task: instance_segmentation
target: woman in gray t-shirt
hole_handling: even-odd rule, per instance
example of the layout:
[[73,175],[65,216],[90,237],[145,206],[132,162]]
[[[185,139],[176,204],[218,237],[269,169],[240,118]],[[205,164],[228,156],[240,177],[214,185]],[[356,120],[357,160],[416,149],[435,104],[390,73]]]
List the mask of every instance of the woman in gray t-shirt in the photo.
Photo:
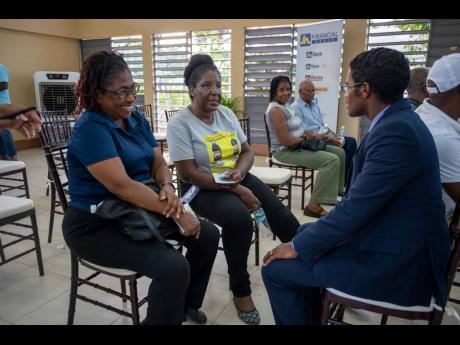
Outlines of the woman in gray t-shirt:
[[[253,163],[254,155],[241,128],[237,119],[231,110],[221,105],[221,76],[211,57],[207,55],[193,55],[184,73],[185,85],[188,86],[191,104],[172,117],[168,123],[167,138],[170,157],[177,168],[179,177],[183,182],[197,186],[200,190],[190,203],[191,208],[199,215],[219,225],[222,229],[222,238],[235,305],[240,319],[249,324],[259,324],[260,317],[251,297],[251,292],[247,261],[252,238],[252,220],[250,212],[260,207],[264,209],[273,232],[283,242],[290,241],[299,227],[299,223],[289,210],[283,205],[269,187],[248,172]],[[224,178],[218,184],[217,174]]]

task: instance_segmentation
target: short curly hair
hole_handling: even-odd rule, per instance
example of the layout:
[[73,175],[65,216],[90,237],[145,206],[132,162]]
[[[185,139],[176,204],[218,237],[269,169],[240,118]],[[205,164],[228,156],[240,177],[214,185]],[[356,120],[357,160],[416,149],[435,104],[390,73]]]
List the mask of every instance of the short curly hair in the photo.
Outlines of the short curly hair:
[[[190,60],[184,71],[184,84],[188,87],[193,86],[191,87],[196,87],[197,82],[204,73],[210,70],[215,71],[220,75],[220,72],[215,64],[211,56],[206,54],[193,54]],[[192,97],[189,93],[189,95],[192,100]]]
[[388,103],[392,103],[402,98],[405,90],[408,85],[410,77],[410,69],[408,60],[402,53],[396,50],[387,48],[376,48],[360,53],[350,62],[351,74],[355,83],[367,82],[380,101]]
[[290,80],[287,76],[280,75],[273,78],[270,83],[269,97],[269,101],[271,102],[274,101],[279,83],[284,82],[288,82],[292,93],[292,84]]
[[130,71],[129,68],[122,55],[113,51],[99,51],[89,56],[83,63],[78,84],[75,91],[75,94],[77,106],[77,112],[79,113],[84,109],[89,109],[100,110],[96,98],[97,92],[104,93],[105,88],[112,83],[116,75],[121,72]]

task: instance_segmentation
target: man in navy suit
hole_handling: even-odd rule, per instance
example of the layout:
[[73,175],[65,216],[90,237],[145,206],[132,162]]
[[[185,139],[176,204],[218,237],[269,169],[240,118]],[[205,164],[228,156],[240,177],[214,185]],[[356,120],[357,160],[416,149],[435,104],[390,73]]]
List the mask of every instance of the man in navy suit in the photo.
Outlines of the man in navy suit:
[[410,72],[408,61],[401,52],[386,48],[376,48],[358,55],[351,61],[346,83],[341,87],[346,93],[349,114],[353,117],[366,115],[372,122],[368,133],[364,138],[353,160],[348,186],[342,201],[327,215],[316,222],[302,225],[291,242],[282,244],[266,254],[262,274],[269,297],[276,324],[313,324],[320,322],[321,297],[320,288],[332,288],[350,297],[358,297],[391,306],[441,308],[445,305],[445,280],[444,276],[449,254],[449,235],[444,216],[438,158],[433,138],[425,125],[402,96],[409,80]]

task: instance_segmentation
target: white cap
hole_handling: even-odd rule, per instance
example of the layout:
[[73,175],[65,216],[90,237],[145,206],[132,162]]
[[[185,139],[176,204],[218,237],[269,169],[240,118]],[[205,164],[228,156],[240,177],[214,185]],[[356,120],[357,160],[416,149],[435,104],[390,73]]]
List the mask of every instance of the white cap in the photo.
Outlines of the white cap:
[[445,92],[454,88],[460,84],[460,53],[454,53],[452,54],[446,55],[439,59],[435,61],[433,65],[430,69],[428,74],[427,79],[433,81],[437,87],[431,87],[427,86],[427,91],[432,94],[441,93]]

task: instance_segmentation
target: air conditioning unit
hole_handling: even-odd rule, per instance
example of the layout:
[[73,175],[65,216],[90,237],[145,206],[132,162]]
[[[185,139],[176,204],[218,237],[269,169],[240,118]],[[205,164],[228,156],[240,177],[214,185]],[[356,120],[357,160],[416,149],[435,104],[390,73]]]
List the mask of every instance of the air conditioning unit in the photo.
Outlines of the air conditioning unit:
[[47,111],[51,111],[73,113],[76,107],[75,95],[74,91],[80,77],[80,73],[76,72],[44,71],[38,71],[34,73],[34,82],[36,98],[37,109],[42,112]]

